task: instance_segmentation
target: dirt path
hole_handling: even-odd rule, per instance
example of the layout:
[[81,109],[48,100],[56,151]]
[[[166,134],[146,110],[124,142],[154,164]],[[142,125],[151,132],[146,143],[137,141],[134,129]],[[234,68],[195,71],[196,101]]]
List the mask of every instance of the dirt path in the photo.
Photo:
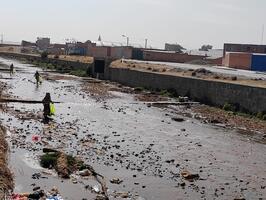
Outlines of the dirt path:
[[[266,197],[266,182],[265,178],[266,170],[266,146],[253,140],[249,136],[241,134],[234,130],[207,124],[199,120],[184,115],[180,112],[186,108],[177,106],[161,107],[154,107],[141,103],[138,99],[146,99],[143,97],[139,98],[131,90],[112,83],[88,83],[89,80],[66,76],[59,76],[49,73],[45,74],[47,78],[38,89],[31,80],[36,69],[11,61],[23,71],[15,75],[12,80],[1,80],[10,86],[9,94],[16,96],[21,99],[31,99],[38,100],[42,99],[46,92],[50,92],[53,100],[63,102],[56,106],[56,115],[53,122],[48,125],[43,125],[41,113],[42,105],[33,105],[14,103],[8,104],[8,113],[2,114],[3,122],[10,130],[9,139],[11,151],[11,168],[15,176],[15,192],[21,192],[30,191],[37,186],[48,189],[56,185],[65,199],[95,199],[97,195],[88,188],[98,187],[96,180],[86,180],[76,175],[67,180],[60,179],[50,171],[48,173],[38,164],[38,158],[42,153],[43,147],[53,148],[81,158],[98,172],[105,177],[108,193],[110,199],[120,199],[125,196],[134,199],[233,199],[238,198],[257,199]],[[40,173],[42,178],[34,180],[31,175]],[[41,139],[37,142],[32,141],[33,135],[38,135]],[[149,100],[155,100],[155,96],[148,96]],[[8,60],[2,60],[8,64]],[[7,73],[2,75],[8,77]]]

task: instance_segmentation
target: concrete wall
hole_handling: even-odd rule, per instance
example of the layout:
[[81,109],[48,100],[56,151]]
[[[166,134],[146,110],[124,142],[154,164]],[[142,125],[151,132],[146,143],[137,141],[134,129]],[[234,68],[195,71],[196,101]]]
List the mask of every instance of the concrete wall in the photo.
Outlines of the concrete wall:
[[203,80],[192,78],[179,77],[171,75],[157,74],[158,73],[145,72],[127,69],[117,68],[109,68],[105,78],[110,79],[108,80],[119,82],[119,83],[133,87],[146,87],[154,89],[173,89],[181,96],[188,96],[192,99],[208,104],[218,106],[222,106],[226,103],[239,104],[239,106],[249,112],[256,113],[262,111],[266,111],[266,89],[227,83],[213,81]]
[[190,62],[190,61],[203,59],[206,56],[191,55],[171,52],[155,51],[148,50],[144,50],[143,53],[143,60],[152,61],[170,62],[174,62],[181,63]]

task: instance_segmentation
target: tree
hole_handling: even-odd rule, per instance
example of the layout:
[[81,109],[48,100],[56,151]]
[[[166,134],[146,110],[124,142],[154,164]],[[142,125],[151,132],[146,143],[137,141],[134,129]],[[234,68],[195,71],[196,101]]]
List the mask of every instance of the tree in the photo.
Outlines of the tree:
[[48,52],[47,51],[43,51],[41,54],[41,58],[44,59],[48,58]]
[[211,45],[202,45],[202,47],[198,50],[203,51],[207,51],[213,48],[213,46]]

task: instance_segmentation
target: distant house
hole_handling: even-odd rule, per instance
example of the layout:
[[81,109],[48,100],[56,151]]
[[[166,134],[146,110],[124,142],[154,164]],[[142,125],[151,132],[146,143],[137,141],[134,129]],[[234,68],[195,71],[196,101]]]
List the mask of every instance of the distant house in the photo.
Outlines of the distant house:
[[36,43],[36,47],[37,45],[38,50],[43,51],[45,51],[49,48],[50,44],[50,38],[48,38],[38,37]]
[[131,59],[132,57],[132,52],[133,48],[132,47],[114,46],[92,46],[88,48],[88,53],[87,55],[94,57],[117,59],[125,58],[126,59]]
[[33,43],[28,41],[22,40],[21,45],[23,47],[36,47],[36,43]]
[[88,54],[88,49],[91,47],[95,47],[96,45],[96,43],[93,43],[89,40],[84,43],[80,42],[78,42],[66,43],[66,48],[65,50],[67,55],[83,55],[83,56]]
[[173,44],[165,43],[165,50],[168,51],[172,51],[180,53],[183,51],[181,50],[185,50],[181,45],[177,44]]
[[66,45],[64,44],[52,44],[47,50],[49,54],[57,55],[61,55],[65,54]]
[[266,71],[266,45],[246,44],[238,44],[226,43],[224,44],[224,48],[223,55],[224,53],[223,61],[223,65],[227,67],[241,69],[245,70],[260,71]]
[[255,53],[266,54],[266,45],[247,44],[239,44],[229,43],[225,43],[224,46],[224,50],[223,55],[225,56],[227,52],[234,52],[251,53]]

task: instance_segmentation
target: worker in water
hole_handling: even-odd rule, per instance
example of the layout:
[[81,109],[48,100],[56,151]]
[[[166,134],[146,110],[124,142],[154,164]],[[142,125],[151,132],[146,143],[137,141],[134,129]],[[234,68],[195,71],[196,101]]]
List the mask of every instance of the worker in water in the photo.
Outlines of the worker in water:
[[50,93],[46,93],[46,94],[43,100],[42,101],[44,107],[43,112],[44,119],[44,123],[49,123],[51,114],[51,104],[53,104],[52,100],[51,99]]
[[35,76],[37,87],[40,83],[41,85],[41,77],[38,71],[36,71],[35,75],[34,73],[34,78]]
[[14,67],[13,62],[10,66],[10,75],[14,74]]

